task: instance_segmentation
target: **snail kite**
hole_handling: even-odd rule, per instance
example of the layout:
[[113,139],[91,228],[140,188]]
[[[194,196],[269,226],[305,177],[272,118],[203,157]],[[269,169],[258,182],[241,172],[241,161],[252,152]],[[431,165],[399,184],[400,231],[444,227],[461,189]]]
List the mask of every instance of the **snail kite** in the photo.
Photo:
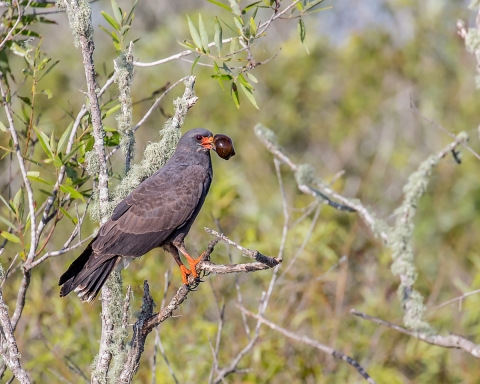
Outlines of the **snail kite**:
[[[159,247],[172,254],[181,270],[183,284],[188,284],[187,275],[192,274],[194,278],[198,278],[195,267],[199,260],[191,257],[185,248],[184,241],[206,198],[213,176],[210,154],[211,149],[216,150],[214,138],[210,131],[203,129],[192,129],[182,136],[173,155],[163,167],[143,182],[123,200],[117,205],[110,219],[102,226],[94,239],[61,277],[58,284],[62,286],[59,296],[65,296],[74,290],[83,301],[90,302],[94,300],[110,273],[116,266],[122,267],[125,261],[140,257],[154,248]],[[180,258],[179,251],[184,255],[188,262],[190,270],[185,267]]]

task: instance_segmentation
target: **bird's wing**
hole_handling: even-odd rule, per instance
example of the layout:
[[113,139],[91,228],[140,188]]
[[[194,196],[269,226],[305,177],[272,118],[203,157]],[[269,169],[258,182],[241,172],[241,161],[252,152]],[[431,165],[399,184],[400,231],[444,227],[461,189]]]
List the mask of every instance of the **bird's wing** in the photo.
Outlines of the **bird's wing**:
[[186,224],[206,195],[211,180],[208,170],[198,164],[184,167],[178,167],[158,173],[145,181],[117,206],[110,220],[101,228],[98,236],[93,245],[93,249],[96,254],[103,254],[133,256],[140,256],[161,244],[172,232]]

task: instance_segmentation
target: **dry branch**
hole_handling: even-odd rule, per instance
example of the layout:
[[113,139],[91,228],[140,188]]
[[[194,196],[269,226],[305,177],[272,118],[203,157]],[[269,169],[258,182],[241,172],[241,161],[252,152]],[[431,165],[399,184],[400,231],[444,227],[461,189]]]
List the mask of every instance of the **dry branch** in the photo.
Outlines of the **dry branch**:
[[263,324],[291,339],[309,345],[334,357],[335,358],[342,360],[346,362],[356,369],[359,374],[370,384],[375,384],[375,382],[369,375],[363,367],[356,361],[350,357],[344,354],[316,341],[305,336],[300,336],[277,325],[267,320],[262,316],[260,316],[249,311],[242,307],[239,307],[240,310],[248,316],[252,317],[256,319]]
[[350,313],[354,315],[381,325],[386,326],[399,332],[405,334],[432,345],[448,348],[462,349],[476,358],[480,358],[480,346],[459,335],[451,334],[445,336],[433,334],[434,335],[423,332],[415,332],[375,317],[370,316],[364,313],[351,309]]

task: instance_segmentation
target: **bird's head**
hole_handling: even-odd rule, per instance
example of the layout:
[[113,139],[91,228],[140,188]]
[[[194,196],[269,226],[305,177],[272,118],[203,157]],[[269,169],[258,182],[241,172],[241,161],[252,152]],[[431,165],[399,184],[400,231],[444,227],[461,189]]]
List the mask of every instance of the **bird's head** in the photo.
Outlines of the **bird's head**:
[[202,128],[196,128],[185,133],[180,140],[179,144],[179,148],[189,149],[199,153],[207,153],[211,150],[215,150],[220,157],[226,160],[235,155],[235,152],[232,141],[228,136],[221,134],[214,135],[209,131]]

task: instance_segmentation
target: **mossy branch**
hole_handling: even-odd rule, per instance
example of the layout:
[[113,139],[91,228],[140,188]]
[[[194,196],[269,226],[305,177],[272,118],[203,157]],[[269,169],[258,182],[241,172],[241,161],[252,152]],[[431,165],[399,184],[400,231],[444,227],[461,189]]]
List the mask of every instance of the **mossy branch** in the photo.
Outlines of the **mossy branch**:
[[[400,207],[396,210],[397,220],[393,227],[388,226],[384,221],[377,219],[373,213],[357,200],[346,198],[334,191],[317,177],[315,169],[309,164],[297,165],[287,156],[279,144],[275,133],[261,124],[257,124],[254,129],[255,133],[260,140],[273,155],[289,167],[294,173],[299,190],[318,199],[326,199],[333,198],[357,212],[374,234],[381,238],[384,244],[392,250],[392,273],[400,278],[400,285],[398,289],[398,295],[404,310],[404,325],[412,332],[424,335],[420,339],[436,345],[443,346],[449,345],[448,336],[437,335],[432,327],[424,318],[425,308],[422,295],[414,289],[413,285],[417,278],[417,272],[414,263],[414,252],[412,242],[412,238],[415,225],[413,221],[419,200],[425,192],[433,170],[442,158],[451,153],[457,158],[456,148],[460,145],[465,145],[468,139],[467,133],[462,132],[457,135],[454,141],[437,154],[427,158],[409,178],[404,188],[405,197]],[[473,350],[478,354],[478,347],[474,348],[461,348],[468,351]],[[320,193],[316,188],[321,189]],[[330,205],[336,206],[326,201]]]

